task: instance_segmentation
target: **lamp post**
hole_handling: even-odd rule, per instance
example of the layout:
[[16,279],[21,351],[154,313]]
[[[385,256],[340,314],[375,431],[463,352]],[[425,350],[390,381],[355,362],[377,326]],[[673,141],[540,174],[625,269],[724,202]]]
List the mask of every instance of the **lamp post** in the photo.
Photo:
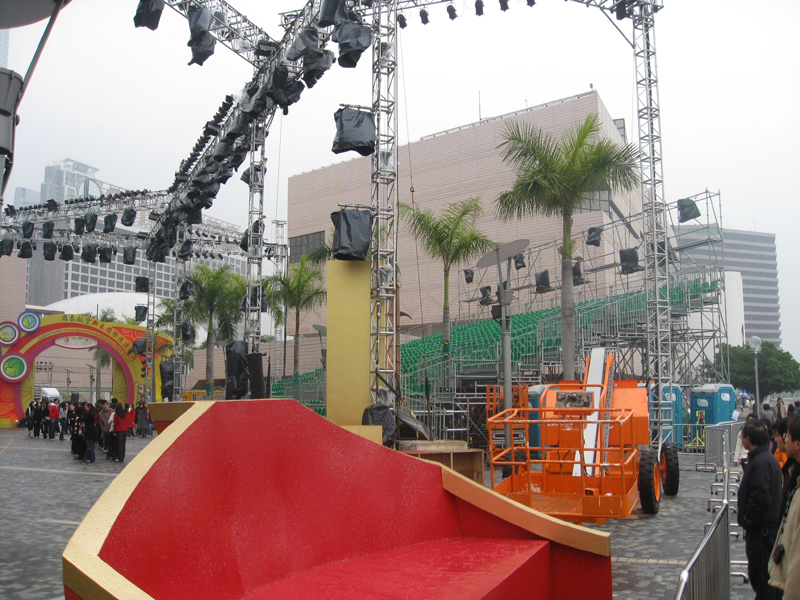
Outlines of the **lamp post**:
[[755,414],[756,418],[760,418],[760,405],[759,388],[758,365],[758,356],[761,350],[762,344],[762,340],[757,336],[752,336],[749,341],[750,349],[754,354],[755,362],[755,394],[756,398],[755,403]]

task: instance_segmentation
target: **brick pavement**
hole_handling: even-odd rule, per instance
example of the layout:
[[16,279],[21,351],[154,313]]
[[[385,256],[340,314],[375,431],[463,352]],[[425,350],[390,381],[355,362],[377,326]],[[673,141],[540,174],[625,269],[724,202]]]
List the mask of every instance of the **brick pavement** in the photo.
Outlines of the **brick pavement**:
[[[77,525],[124,465],[103,460],[102,452],[94,465],[73,460],[68,441],[29,439],[26,430],[0,430],[0,597],[4,600],[51,600],[64,597],[61,579],[61,554]],[[681,490],[676,498],[663,497],[659,514],[653,517],[635,513],[629,519],[609,521],[606,525],[593,527],[612,533],[612,573],[615,599],[668,600],[673,598],[680,571],[702,538],[704,525],[714,519],[706,509],[714,474],[695,471],[696,456],[681,454]],[[731,599],[736,600],[753,599],[754,593],[739,580],[733,579]],[[128,442],[127,459],[131,459],[150,441],[137,438]],[[744,560],[744,542],[731,541],[731,558]]]

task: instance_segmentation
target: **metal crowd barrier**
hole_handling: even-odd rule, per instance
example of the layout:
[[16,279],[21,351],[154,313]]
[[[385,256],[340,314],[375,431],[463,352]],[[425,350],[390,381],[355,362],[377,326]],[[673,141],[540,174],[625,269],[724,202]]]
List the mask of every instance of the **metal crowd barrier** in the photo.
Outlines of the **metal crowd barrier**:
[[728,498],[729,480],[729,453],[726,435],[722,435],[721,464],[723,471],[723,484],[724,494],[721,507],[713,522],[706,532],[701,542],[680,573],[679,582],[673,600],[729,600],[731,588],[730,537],[730,517],[731,511]]
[[723,448],[727,448],[727,458],[730,459],[731,453],[735,447],[738,434],[744,423],[743,421],[736,421],[704,426],[704,431],[705,449],[703,462],[696,465],[696,470],[709,471],[716,471],[723,466],[723,458],[724,452]]

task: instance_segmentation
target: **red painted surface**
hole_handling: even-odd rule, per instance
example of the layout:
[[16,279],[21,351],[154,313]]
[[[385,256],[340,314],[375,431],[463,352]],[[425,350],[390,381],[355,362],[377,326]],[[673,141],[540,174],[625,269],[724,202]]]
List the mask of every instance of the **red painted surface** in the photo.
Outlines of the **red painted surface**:
[[[217,402],[174,443],[145,475],[113,526],[99,555],[105,562],[157,600],[209,598],[261,600],[271,598],[569,598],[611,599],[610,561],[577,551],[562,553],[563,547],[540,539],[443,491],[440,467],[405,456],[347,432],[291,400]],[[586,579],[595,567],[608,573],[597,581],[598,594],[570,596],[554,592],[562,583],[561,578]],[[586,588],[573,581],[570,594]]]
[[80,596],[79,596],[68,587],[65,584],[64,588],[65,594],[65,600],[82,600]]
[[611,557],[600,556],[583,552],[560,544],[552,544],[552,562],[553,600],[574,600],[578,598],[583,598],[595,600],[612,600]]

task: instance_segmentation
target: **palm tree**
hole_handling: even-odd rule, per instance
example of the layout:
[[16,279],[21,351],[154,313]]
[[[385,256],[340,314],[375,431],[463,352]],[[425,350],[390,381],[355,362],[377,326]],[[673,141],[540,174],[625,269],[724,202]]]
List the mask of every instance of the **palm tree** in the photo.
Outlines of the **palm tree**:
[[497,147],[502,150],[502,160],[514,168],[517,178],[511,190],[502,193],[496,200],[497,213],[506,220],[534,215],[562,216],[563,238],[561,252],[561,309],[563,377],[568,380],[574,379],[575,315],[572,275],[572,215],[591,193],[603,190],[631,190],[639,183],[638,150],[632,145],[619,146],[608,140],[597,139],[596,135],[600,130],[600,118],[593,112],[577,127],[568,131],[558,140],[527,123],[514,122],[506,126],[503,133],[505,141]]
[[[294,335],[294,354],[293,371],[295,378],[299,377],[299,343],[300,315],[301,311],[314,308],[323,304],[326,300],[326,292],[322,284],[322,273],[320,269],[313,266],[309,263],[307,256],[303,253],[299,263],[290,266],[288,274],[279,273],[266,278],[264,284],[266,289],[269,305],[274,307],[278,304],[294,311],[295,330]],[[274,313],[281,312],[273,308]]]
[[476,229],[475,224],[477,220],[484,212],[479,198],[470,198],[464,201],[448,204],[439,217],[434,216],[433,211],[403,204],[400,205],[400,215],[409,227],[412,234],[431,258],[441,260],[443,264],[444,280],[443,327],[443,356],[448,358],[450,346],[450,318],[449,285],[450,270],[454,266],[483,254],[496,247],[498,245]]
[[242,318],[242,314],[239,310],[239,305],[247,290],[247,284],[242,276],[232,271],[228,264],[216,269],[201,263],[195,266],[189,278],[193,284],[195,291],[195,296],[188,308],[190,319],[196,323],[202,323],[207,327],[206,348],[206,395],[213,396],[214,369],[213,354],[216,340],[228,342],[233,339],[236,333],[236,326]]

